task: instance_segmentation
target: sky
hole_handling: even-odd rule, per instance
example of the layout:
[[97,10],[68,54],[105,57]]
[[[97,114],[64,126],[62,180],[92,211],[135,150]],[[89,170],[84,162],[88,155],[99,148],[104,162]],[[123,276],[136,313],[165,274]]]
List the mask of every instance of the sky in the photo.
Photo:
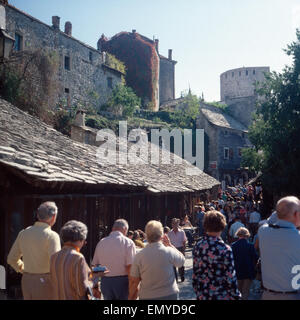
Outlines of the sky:
[[199,96],[204,95],[205,101],[220,101],[220,74],[228,70],[245,66],[250,67],[269,66],[272,71],[281,72],[285,65],[290,65],[292,61],[283,50],[292,42],[296,40],[296,28],[300,28],[300,0],[105,0],[41,0],[9,0],[9,3],[47,24],[52,25],[52,16],[57,15],[61,17],[61,29],[64,30],[65,21],[71,21],[73,26],[72,36],[93,47],[97,48],[97,42],[102,33],[109,38],[122,31],[130,31],[134,29],[139,33],[151,39],[159,38],[159,53],[168,57],[168,49],[173,49],[173,60],[177,61],[175,69],[175,80],[176,98],[191,87],[191,92]]

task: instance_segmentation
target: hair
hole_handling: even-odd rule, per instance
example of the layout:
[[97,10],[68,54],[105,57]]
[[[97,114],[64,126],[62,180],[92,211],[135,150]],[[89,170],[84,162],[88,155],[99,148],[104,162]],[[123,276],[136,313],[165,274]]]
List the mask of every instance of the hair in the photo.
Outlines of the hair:
[[172,225],[176,225],[177,223],[177,226],[180,222],[180,219],[176,218],[173,218],[172,221]]
[[132,240],[135,240],[140,239],[140,235],[139,231],[135,230],[133,233],[133,237]]
[[279,200],[276,205],[276,211],[279,219],[283,219],[287,218],[290,214],[292,214],[296,211],[300,211],[300,202],[298,198],[294,196],[288,196]]
[[224,230],[226,226],[226,220],[223,214],[218,211],[214,210],[207,212],[204,217],[203,226],[206,232],[219,232]]
[[147,234],[147,239],[149,243],[158,242],[161,238],[163,235],[163,227],[161,223],[161,222],[153,220],[148,222],[145,228],[146,236]]
[[238,238],[248,238],[250,237],[250,233],[248,229],[243,227],[239,228],[235,234],[235,237]]
[[64,243],[69,242],[73,242],[85,240],[87,237],[88,230],[86,225],[83,223],[75,220],[71,220],[64,224],[64,225],[60,231],[60,236],[63,242]]
[[57,206],[56,206],[55,202],[51,202],[47,201],[49,202],[45,202],[40,205],[37,210],[37,216],[38,220],[48,221],[49,220],[55,215],[57,214],[58,210]]
[[135,233],[131,230],[129,230],[128,233],[128,237],[131,236],[135,235],[133,234]]
[[164,233],[167,233],[171,231],[171,229],[170,228],[166,226],[165,228],[164,226]]
[[113,227],[113,229],[122,229],[126,228],[128,231],[129,227],[128,222],[124,219],[118,219],[114,222]]

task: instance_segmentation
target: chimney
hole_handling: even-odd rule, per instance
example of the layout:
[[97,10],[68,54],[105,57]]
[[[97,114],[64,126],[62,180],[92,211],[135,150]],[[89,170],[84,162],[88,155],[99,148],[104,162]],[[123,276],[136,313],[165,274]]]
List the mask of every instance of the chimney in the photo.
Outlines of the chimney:
[[72,36],[72,23],[68,21],[68,22],[65,23],[65,34],[69,35],[67,36]]
[[52,25],[54,29],[56,29],[60,30],[60,17],[56,16],[52,16]]
[[157,53],[159,52],[159,39],[155,39],[155,45]]
[[169,49],[168,52],[168,59],[171,60],[172,60],[172,49]]
[[85,111],[80,109],[78,110],[77,110],[75,119],[74,124],[74,125],[82,127],[86,126],[85,125]]
[[132,32],[133,34],[136,33],[136,29],[133,29]]

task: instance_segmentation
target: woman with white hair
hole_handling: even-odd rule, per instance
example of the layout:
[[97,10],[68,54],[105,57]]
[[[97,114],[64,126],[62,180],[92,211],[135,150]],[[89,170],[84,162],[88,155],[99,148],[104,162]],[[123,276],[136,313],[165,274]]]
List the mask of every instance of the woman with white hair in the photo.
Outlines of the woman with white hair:
[[242,227],[237,230],[235,235],[238,240],[232,244],[232,249],[234,258],[234,262],[236,270],[236,273],[238,281],[238,287],[242,295],[242,300],[247,300],[249,296],[249,293],[252,282],[255,278],[256,274],[255,268],[258,258],[258,256],[253,245],[254,244],[249,243],[248,240],[250,236],[250,231],[246,228]]
[[[182,267],[184,263],[185,259],[182,253],[175,248],[171,243],[167,235],[163,233],[163,225],[159,222],[153,220],[147,223],[145,230],[147,236],[148,244],[143,250],[136,254],[131,268],[129,286],[129,300],[135,300],[138,296],[140,300],[177,300],[179,290],[175,278],[174,267]],[[138,289],[139,283],[140,285],[140,289]]]

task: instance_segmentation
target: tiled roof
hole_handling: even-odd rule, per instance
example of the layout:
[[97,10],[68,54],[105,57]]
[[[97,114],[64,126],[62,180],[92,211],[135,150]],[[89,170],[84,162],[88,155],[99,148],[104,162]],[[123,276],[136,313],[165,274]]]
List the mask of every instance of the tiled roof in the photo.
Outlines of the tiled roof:
[[219,127],[228,128],[240,131],[247,132],[248,132],[248,129],[241,123],[229,115],[225,113],[219,108],[209,105],[202,103],[201,104],[200,109],[209,122],[210,122],[214,125]]
[[[210,189],[220,183],[218,181],[184,160],[182,164],[150,164],[144,163],[137,165],[108,165],[104,160],[98,163],[96,157],[97,147],[76,142],[65,136],[39,120],[22,111],[4,100],[0,98],[0,163],[17,170],[20,176],[30,180],[33,185],[40,185],[40,182],[63,182],[91,184],[95,186],[109,184],[124,186],[140,187],[149,191],[158,193],[185,192],[190,192]],[[186,169],[193,169],[198,175],[186,175]],[[161,155],[167,152],[160,149]],[[119,141],[119,147],[124,143]],[[171,154],[174,158],[178,157]]]

